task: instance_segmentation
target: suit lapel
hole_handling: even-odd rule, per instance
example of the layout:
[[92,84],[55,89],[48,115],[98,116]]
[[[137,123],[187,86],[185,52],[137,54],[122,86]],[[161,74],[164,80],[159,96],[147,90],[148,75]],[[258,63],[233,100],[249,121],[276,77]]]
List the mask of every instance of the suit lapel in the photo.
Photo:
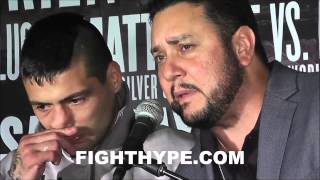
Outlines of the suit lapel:
[[258,161],[257,174],[258,179],[279,179],[282,161],[290,128],[291,123],[296,106],[296,104],[285,101],[275,97],[269,97],[265,100],[271,103],[265,103],[264,110],[261,115],[261,119],[259,139],[258,157]]
[[273,71],[269,80],[268,85],[267,91],[265,96],[262,110],[261,115],[261,121],[259,131],[259,137],[257,169],[257,179],[279,179],[280,175],[282,162],[290,129],[291,124],[293,117],[297,104],[288,100],[289,97],[294,94],[297,90],[296,85],[296,74],[291,71],[284,68],[280,65],[276,63],[274,63]]

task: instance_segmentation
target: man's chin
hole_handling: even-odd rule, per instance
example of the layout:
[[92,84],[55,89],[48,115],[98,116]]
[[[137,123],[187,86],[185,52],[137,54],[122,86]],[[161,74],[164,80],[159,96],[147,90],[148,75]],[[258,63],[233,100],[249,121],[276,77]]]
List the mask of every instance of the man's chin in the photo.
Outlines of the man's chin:
[[207,119],[183,119],[183,122],[188,126],[192,128],[208,129],[209,128],[213,127],[213,124]]
[[187,124],[189,126],[190,123],[191,125],[194,121],[192,114],[190,113],[182,112],[184,113],[180,115],[185,124]]
[[205,118],[201,116],[200,115],[202,111],[200,109],[199,111],[191,112],[183,112],[183,115],[181,116],[184,123],[188,126],[194,128],[201,128],[205,127],[207,128],[211,125],[207,118]]
[[181,105],[180,104],[181,110],[179,115],[185,119],[189,119],[188,120],[193,118],[194,114],[199,114],[197,113],[202,112],[203,108],[204,107],[200,107],[200,105],[194,105],[190,103],[185,103]]
[[[212,125],[208,117],[206,108],[202,107],[199,106],[201,105],[195,106],[196,105],[191,105],[191,103],[186,103],[182,105],[181,105],[176,102],[171,104],[173,109],[182,119],[185,124],[190,127],[195,128],[210,128]],[[194,108],[198,107],[197,108],[197,109]]]

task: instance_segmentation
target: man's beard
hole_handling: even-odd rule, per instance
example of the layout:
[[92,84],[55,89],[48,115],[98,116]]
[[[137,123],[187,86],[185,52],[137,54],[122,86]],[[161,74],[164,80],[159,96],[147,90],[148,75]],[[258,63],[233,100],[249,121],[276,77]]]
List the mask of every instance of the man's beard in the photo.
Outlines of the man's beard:
[[[198,128],[210,128],[219,125],[224,125],[226,124],[220,121],[222,117],[226,112],[230,106],[242,84],[244,71],[241,67],[237,58],[235,54],[231,48],[226,48],[225,53],[222,70],[222,74],[223,78],[218,84],[216,88],[212,90],[208,96],[206,96],[207,100],[206,104],[204,108],[197,112],[192,113],[191,117],[187,118],[183,116],[183,109],[190,104],[184,104],[180,105],[175,99],[171,104],[172,109],[179,114],[182,118],[185,124],[191,127]],[[182,83],[180,86],[186,89],[192,89],[202,93],[204,95],[200,89],[195,86],[191,84]]]

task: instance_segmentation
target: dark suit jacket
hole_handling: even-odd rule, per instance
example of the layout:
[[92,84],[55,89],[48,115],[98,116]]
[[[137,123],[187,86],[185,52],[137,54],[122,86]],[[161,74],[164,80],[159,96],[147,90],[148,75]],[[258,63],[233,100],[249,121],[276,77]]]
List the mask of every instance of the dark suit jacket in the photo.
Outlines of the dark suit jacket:
[[[269,79],[261,113],[259,132],[257,171],[257,179],[320,179],[319,152],[319,128],[320,130],[319,121],[320,121],[319,114],[319,73],[314,73],[310,74],[297,72],[282,66],[279,62],[274,62],[270,78]],[[211,165],[180,165],[177,170],[177,173],[181,174],[190,179],[214,179]],[[193,150],[193,158],[198,159],[197,157],[200,152],[200,148],[199,129],[194,129],[193,131],[197,139],[197,143]]]

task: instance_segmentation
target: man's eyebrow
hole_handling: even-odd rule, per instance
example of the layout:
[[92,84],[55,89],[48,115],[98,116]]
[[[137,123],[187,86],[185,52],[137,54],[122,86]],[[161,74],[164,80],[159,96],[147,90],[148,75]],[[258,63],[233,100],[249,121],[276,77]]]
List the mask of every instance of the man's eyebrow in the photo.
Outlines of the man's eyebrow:
[[166,42],[169,44],[173,45],[177,44],[182,41],[183,41],[192,37],[192,35],[188,34],[182,34],[182,35],[170,37],[166,39]]
[[[82,96],[86,96],[90,94],[91,92],[91,90],[89,89],[84,89],[86,90],[82,90],[78,92],[76,92],[74,93],[69,95],[61,100],[59,100],[59,104],[61,102],[69,101],[74,98],[77,97]],[[30,101],[30,102],[32,106],[37,105],[52,105],[52,103],[45,102],[35,101]]]
[[37,105],[51,105],[51,103],[44,102],[36,101],[30,101],[30,103],[32,106]]
[[[188,34],[182,34],[182,35],[170,37],[166,39],[166,42],[171,45],[173,45],[177,44],[182,41],[183,41],[192,37],[192,35]],[[161,50],[160,46],[156,46],[151,49],[151,54],[154,54]]]

